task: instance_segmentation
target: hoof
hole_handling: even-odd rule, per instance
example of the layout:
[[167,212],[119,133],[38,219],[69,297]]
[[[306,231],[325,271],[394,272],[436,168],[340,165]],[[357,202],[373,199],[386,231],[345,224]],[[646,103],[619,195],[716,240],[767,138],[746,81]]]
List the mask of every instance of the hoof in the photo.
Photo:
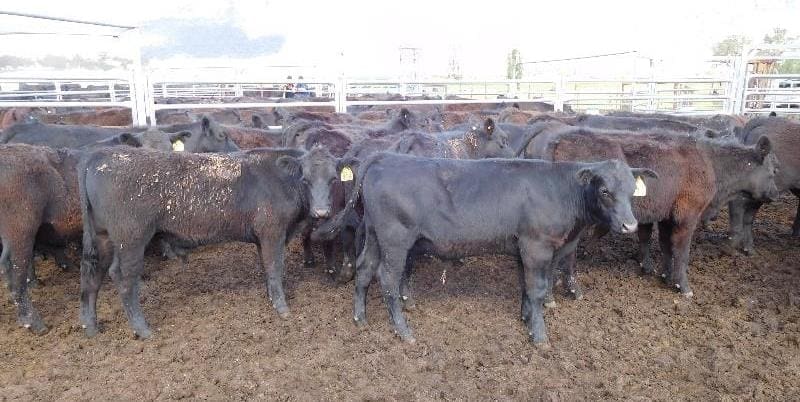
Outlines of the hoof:
[[693,291],[690,290],[686,292],[681,292],[681,294],[684,298],[689,299],[690,299],[694,296]]
[[95,326],[87,327],[89,326],[83,326],[84,330],[84,333],[87,338],[92,338],[96,336],[99,332],[98,328]]
[[557,306],[557,302],[553,300],[544,303],[544,307],[549,308],[556,308]]
[[37,278],[32,278],[34,279],[29,279],[27,283],[28,288],[40,288],[42,285],[41,281]]
[[572,289],[570,292],[574,300],[579,301],[583,299],[583,292],[579,290]]
[[529,333],[529,339],[532,344],[538,348],[550,349],[549,348],[549,343],[548,338],[546,335],[540,336],[536,336],[532,333]]
[[307,268],[313,267],[315,264],[315,260],[304,260],[304,266]]
[[412,344],[412,345],[416,343],[416,340],[414,336],[409,334],[405,334],[407,335],[399,335],[399,336],[403,342],[408,344]]
[[639,263],[641,270],[641,274],[644,275],[652,275],[655,273],[655,269],[654,264],[652,260],[648,260],[645,262],[641,262]]
[[366,318],[364,318],[354,317],[354,322],[357,327],[362,328],[366,326],[367,325],[367,321]]
[[287,307],[287,309],[278,309],[278,314],[281,319],[287,319],[291,317],[291,313],[290,312]]
[[144,329],[136,330],[134,331],[134,335],[137,339],[141,340],[145,340],[150,338],[152,335],[152,331],[148,328],[142,328]]
[[754,254],[754,250],[753,249],[748,247],[749,248],[744,248],[740,251],[745,255],[747,256],[751,256]]
[[33,333],[37,335],[42,335],[48,332],[48,327],[40,320],[36,320],[31,323],[22,324],[23,327],[29,330]]

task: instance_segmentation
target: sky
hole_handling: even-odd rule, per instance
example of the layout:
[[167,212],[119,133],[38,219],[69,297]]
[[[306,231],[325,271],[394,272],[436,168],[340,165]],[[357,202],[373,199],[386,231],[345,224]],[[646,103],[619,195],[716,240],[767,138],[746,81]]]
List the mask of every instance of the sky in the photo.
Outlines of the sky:
[[[217,65],[236,63],[248,54],[261,55],[242,63],[255,66],[278,65],[315,65],[326,74],[345,71],[350,75],[390,76],[399,73],[399,47],[419,47],[418,69],[428,75],[446,74],[449,59],[456,57],[465,76],[497,79],[505,73],[506,56],[513,47],[521,50],[523,61],[530,61],[637,50],[641,56],[659,59],[700,60],[711,56],[711,45],[729,35],[745,35],[757,42],[774,27],[785,27],[799,35],[800,0],[784,0],[554,1],[436,1],[410,0],[387,2],[352,0],[330,1],[289,0],[214,1],[178,0],[97,1],[93,0],[28,0],[0,5],[0,10],[30,13],[143,27],[141,37],[145,55],[155,67],[196,64]],[[127,50],[117,41],[85,37],[58,38],[50,36],[5,36],[3,51],[24,55],[59,51],[75,53],[107,49],[111,54]],[[0,16],[0,32],[22,31],[87,32],[87,27]],[[178,47],[177,55],[157,50],[166,43],[174,43],[180,38],[189,38],[222,57],[194,60]],[[90,29],[94,33],[118,33],[112,29]]]

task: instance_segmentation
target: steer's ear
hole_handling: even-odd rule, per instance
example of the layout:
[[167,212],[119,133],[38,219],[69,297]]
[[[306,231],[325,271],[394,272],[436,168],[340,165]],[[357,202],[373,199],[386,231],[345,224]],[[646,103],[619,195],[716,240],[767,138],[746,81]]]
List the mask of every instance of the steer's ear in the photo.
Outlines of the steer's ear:
[[484,122],[484,129],[488,136],[491,137],[496,127],[494,120],[491,118],[487,118]]
[[635,177],[644,176],[649,177],[654,179],[658,179],[659,178],[658,174],[654,171],[650,169],[646,168],[631,168],[630,170],[633,176]]
[[142,144],[136,136],[130,133],[121,133],[118,137],[120,143],[129,146],[138,148],[143,146]]
[[201,128],[203,133],[206,134],[210,134],[211,119],[206,115],[201,116]]
[[185,142],[185,140],[192,136],[192,133],[188,131],[180,131],[182,132],[174,133],[169,135],[169,139],[171,143],[176,143],[174,142],[181,140],[179,141]]
[[760,137],[755,146],[762,162],[772,150],[772,145],[770,139],[765,136]]
[[262,128],[264,125],[262,118],[258,115],[254,114],[251,118],[252,122],[254,128]]
[[407,108],[403,107],[400,111],[400,117],[402,121],[408,125],[410,122],[411,117],[411,113]]
[[595,172],[590,168],[586,167],[587,168],[581,168],[576,174],[576,179],[583,185],[588,185],[592,180],[595,176]]
[[276,165],[284,171],[288,175],[292,177],[299,177],[302,173],[302,165],[298,159],[290,156],[285,155],[281,157],[276,160]]

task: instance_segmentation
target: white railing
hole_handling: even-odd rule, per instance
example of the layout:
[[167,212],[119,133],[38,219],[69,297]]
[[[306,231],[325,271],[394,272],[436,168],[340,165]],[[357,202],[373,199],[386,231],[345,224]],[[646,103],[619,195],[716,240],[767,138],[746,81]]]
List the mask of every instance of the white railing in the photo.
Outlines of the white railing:
[[268,77],[248,76],[244,79],[215,79],[215,73],[189,79],[178,79],[155,72],[117,71],[81,76],[51,72],[0,74],[0,107],[123,107],[131,109],[135,124],[156,123],[156,110],[291,107],[322,106],[346,113],[351,106],[417,104],[491,104],[532,101],[550,103],[557,112],[568,107],[577,111],[608,111],[619,110],[694,114],[725,113],[759,114],[774,111],[781,113],[800,114],[800,74],[754,74],[749,69],[754,63],[767,59],[780,61],[800,58],[791,54],[779,56],[757,56],[754,50],[739,58],[730,77],[656,77],[613,79],[586,77],[544,77],[540,79],[522,80],[465,81],[461,80],[423,80],[415,82],[403,82],[383,80],[350,80],[345,78],[321,80],[278,80]]
[[[740,86],[737,94],[737,112],[744,114],[765,114],[773,112],[784,114],[800,115],[800,74],[786,74],[777,72],[777,65],[782,62],[792,60],[800,60],[800,46],[765,46],[761,45],[745,52],[740,61],[738,75]],[[759,67],[771,71],[754,71]]]

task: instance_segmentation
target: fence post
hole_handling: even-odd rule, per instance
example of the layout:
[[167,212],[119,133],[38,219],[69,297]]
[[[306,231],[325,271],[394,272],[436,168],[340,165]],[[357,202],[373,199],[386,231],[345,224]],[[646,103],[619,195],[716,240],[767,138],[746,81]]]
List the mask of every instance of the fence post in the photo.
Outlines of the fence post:
[[564,108],[564,98],[563,77],[559,76],[554,82],[555,86],[555,98],[553,103],[555,112],[563,112]]
[[336,85],[335,96],[336,112],[341,113],[347,113],[347,80],[342,76],[338,78]]
[[61,83],[60,81],[54,81],[54,84],[56,96],[56,100],[60,102],[61,101],[63,100],[62,92]]
[[733,86],[735,89],[732,95],[732,113],[743,114],[746,107],[746,91],[748,86],[747,69],[748,63],[749,49],[744,48],[741,55],[738,59],[738,65],[735,66],[733,82]]
[[143,127],[147,126],[147,113],[148,109],[147,104],[148,100],[147,93],[147,78],[144,72],[142,64],[139,34],[138,29],[133,29],[119,39],[124,41],[128,48],[132,59],[131,94],[131,101],[132,121],[134,127]]

